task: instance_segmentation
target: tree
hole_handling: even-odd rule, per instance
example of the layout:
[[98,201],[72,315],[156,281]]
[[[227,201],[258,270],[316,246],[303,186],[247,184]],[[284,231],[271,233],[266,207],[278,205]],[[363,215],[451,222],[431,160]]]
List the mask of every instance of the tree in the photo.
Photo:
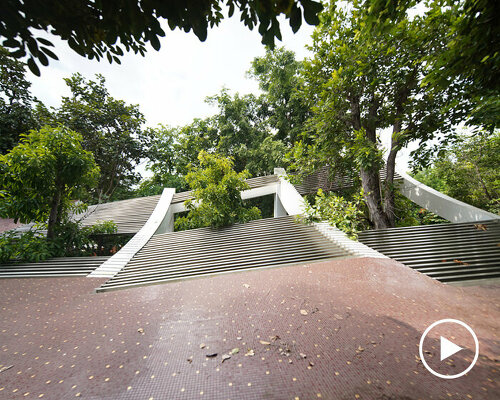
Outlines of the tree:
[[0,154],[4,154],[18,143],[20,134],[36,127],[36,123],[32,111],[32,105],[36,100],[31,94],[29,89],[32,84],[25,79],[25,64],[8,56],[8,52],[2,47],[0,47]]
[[[314,57],[306,62],[304,75],[306,92],[311,102],[314,115],[310,120],[306,140],[296,146],[295,151],[296,166],[307,171],[312,166],[325,163],[344,171],[348,168],[358,171],[371,221],[377,229],[394,226],[394,188],[393,184],[396,156],[399,150],[413,140],[426,141],[449,132],[450,126],[448,115],[442,113],[445,101],[451,94],[445,91],[438,93],[426,90],[421,84],[425,71],[424,57],[431,52],[440,52],[445,46],[443,31],[447,26],[418,16],[411,20],[406,17],[397,22],[386,22],[385,28],[368,34],[364,28],[367,23],[367,15],[357,1],[352,3],[351,11],[344,11],[333,6],[321,15],[321,23],[314,33],[312,48]],[[389,127],[392,131],[390,148],[384,163],[379,137],[382,130]],[[386,180],[382,186],[379,171],[385,164]]]
[[500,130],[490,134],[483,132],[471,136],[463,135],[439,157],[435,159],[432,166],[416,174],[416,179],[450,196],[480,208],[495,212],[500,212]]
[[5,155],[0,156],[0,215],[27,223],[34,221],[42,223],[47,221],[47,239],[54,239],[55,229],[60,223],[70,208],[72,196],[79,190],[91,187],[97,181],[99,170],[91,153],[83,149],[81,135],[63,126],[53,128],[46,126],[37,131],[33,130],[28,134],[22,134],[20,143]]
[[96,202],[100,202],[118,198],[117,194],[121,190],[126,190],[139,181],[140,177],[135,171],[135,167],[141,160],[147,156],[150,139],[150,131],[142,129],[144,118],[137,105],[129,105],[112,97],[105,86],[105,78],[101,75],[96,75],[96,81],[86,80],[81,74],[75,74],[65,80],[71,91],[71,97],[63,97],[61,106],[51,111],[39,109],[38,114],[43,123],[48,123],[52,125],[62,124],[82,135],[83,139],[82,145],[87,150],[92,152],[101,172],[100,178],[96,188],[89,193],[89,198]]
[[256,57],[252,62],[248,75],[259,82],[260,89],[264,92],[260,99],[262,111],[266,120],[267,125],[275,132],[274,138],[282,141],[288,145],[292,145],[303,130],[305,122],[310,115],[310,110],[303,95],[301,79],[302,63],[296,60],[293,52],[281,47],[274,50],[267,49],[265,57]]
[[450,99],[449,106],[461,110],[461,119],[468,119],[469,124],[485,128],[492,132],[500,123],[500,25],[497,20],[500,13],[500,3],[495,0],[432,0],[426,1],[404,0],[366,0],[364,4],[369,14],[367,30],[378,30],[389,19],[395,20],[405,15],[408,9],[416,4],[424,4],[429,10],[429,17],[440,19],[443,14],[449,14],[449,27],[445,39],[447,43],[445,51],[427,57],[428,73],[424,81],[426,85],[439,91],[460,81],[462,90]]
[[247,171],[238,173],[233,170],[234,164],[231,159],[201,151],[198,157],[199,159],[200,167],[191,167],[189,172],[185,178],[193,192],[193,199],[185,202],[188,212],[187,216],[176,219],[176,229],[181,230],[202,227],[212,227],[217,228],[230,225],[239,222],[246,222],[260,218],[260,210],[255,207],[249,208],[244,205],[240,192],[249,188],[245,180],[249,175]]
[[43,30],[61,38],[77,53],[90,59],[99,59],[106,57],[110,63],[115,62],[120,63],[119,57],[124,54],[123,49],[144,55],[148,41],[155,50],[160,50],[159,37],[166,35],[160,24],[160,19],[166,19],[170,29],[178,28],[188,32],[192,30],[201,41],[206,40],[208,27],[216,26],[223,20],[222,7],[226,2],[229,18],[237,8],[241,15],[240,19],[250,30],[257,25],[263,43],[272,46],[275,38],[281,39],[280,27],[277,18],[280,14],[286,14],[294,33],[300,28],[302,21],[302,13],[306,23],[314,25],[318,23],[317,15],[322,9],[321,3],[311,0],[286,0],[282,1],[266,0],[212,0],[194,1],[176,0],[172,1],[146,0],[135,1],[129,0],[96,2],[91,0],[62,2],[54,0],[48,0],[43,3],[33,0],[5,0],[2,4],[2,13],[0,19],[0,36],[4,37],[3,46],[12,49],[12,56],[19,58],[29,56],[28,65],[33,74],[40,75],[36,60],[45,66],[49,64],[49,58],[58,59],[55,53],[49,48],[54,46],[49,40],[37,36],[36,30]]

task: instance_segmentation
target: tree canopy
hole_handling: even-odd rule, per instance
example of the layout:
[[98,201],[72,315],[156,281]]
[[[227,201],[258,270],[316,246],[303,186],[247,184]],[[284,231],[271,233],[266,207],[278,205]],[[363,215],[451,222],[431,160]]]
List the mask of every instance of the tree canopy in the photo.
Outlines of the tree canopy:
[[[369,33],[364,28],[369,20],[366,11],[356,2],[347,10],[332,6],[320,15],[321,23],[313,35],[313,58],[306,61],[304,74],[306,93],[312,107],[313,115],[308,124],[309,128],[304,140],[295,147],[296,166],[303,171],[327,164],[335,171],[356,171],[355,176],[359,174],[372,223],[378,228],[394,226],[394,194],[393,181],[396,155],[400,149],[413,140],[425,141],[449,132],[450,118],[443,112],[445,101],[450,95],[444,90],[438,94],[421,85],[425,72],[425,57],[431,52],[440,52],[446,45],[442,29],[445,24],[430,24],[428,19],[418,16],[412,19],[406,17],[397,22],[386,22],[385,28]],[[385,162],[380,144],[380,134],[383,129],[392,129],[391,143]],[[386,184],[381,188],[379,170],[386,164]]]
[[39,107],[38,112],[38,117],[43,123],[55,126],[62,124],[74,131],[79,132],[83,139],[82,146],[93,153],[96,162],[100,168],[101,174],[97,187],[88,194],[87,199],[99,202],[120,198],[120,191],[128,191],[131,186],[139,181],[140,177],[135,171],[135,166],[146,156],[150,144],[149,131],[143,128],[144,118],[137,105],[130,105],[121,100],[112,97],[105,86],[105,78],[101,75],[97,75],[95,80],[88,80],[78,73],[64,80],[71,91],[71,96],[62,98],[61,106],[51,110]]
[[238,10],[242,22],[250,29],[257,27],[264,44],[273,46],[275,38],[281,40],[280,24],[277,18],[280,14],[285,14],[294,33],[300,28],[303,19],[309,24],[317,24],[322,5],[315,0],[284,0],[280,1],[268,0],[206,0],[198,1],[172,0],[168,1],[154,0],[130,0],[112,1],[70,0],[63,2],[52,0],[41,2],[34,0],[4,0],[2,4],[2,11],[0,19],[0,35],[3,39],[2,46],[11,49],[12,56],[19,58],[28,56],[28,65],[33,74],[40,75],[40,71],[36,61],[45,66],[49,64],[49,58],[57,59],[52,42],[38,35],[40,30],[49,32],[67,42],[70,48],[82,56],[99,60],[105,57],[110,63],[115,62],[119,63],[124,51],[131,51],[145,55],[147,42],[156,50],[160,49],[159,38],[166,35],[159,21],[165,19],[170,29],[178,28],[188,32],[192,30],[201,41],[206,40],[208,27],[217,26],[224,19],[223,6],[227,6],[229,18]]
[[0,215],[27,223],[32,222],[47,223],[48,231],[46,236],[50,239],[54,237],[54,229],[65,217],[71,205],[70,201],[77,190],[88,188],[95,184],[99,174],[99,169],[94,160],[92,153],[83,149],[81,135],[63,126],[53,128],[46,126],[37,131],[33,130],[28,134],[21,135],[21,142],[5,155],[0,156]]
[[260,218],[260,212],[257,207],[246,207],[239,192],[250,188],[244,180],[249,177],[248,171],[237,172],[233,170],[234,165],[232,159],[201,151],[198,156],[199,162],[199,167],[190,166],[190,171],[186,176],[186,180],[193,193],[193,199],[185,202],[188,212],[187,216],[176,219],[176,229],[181,230],[202,227],[212,227],[217,228],[230,225],[239,222],[246,222]]
[[4,48],[0,47],[0,154],[4,154],[18,143],[20,135],[37,126],[32,110],[33,104],[36,100],[29,91],[31,84],[25,77],[25,64],[8,56],[8,52]]

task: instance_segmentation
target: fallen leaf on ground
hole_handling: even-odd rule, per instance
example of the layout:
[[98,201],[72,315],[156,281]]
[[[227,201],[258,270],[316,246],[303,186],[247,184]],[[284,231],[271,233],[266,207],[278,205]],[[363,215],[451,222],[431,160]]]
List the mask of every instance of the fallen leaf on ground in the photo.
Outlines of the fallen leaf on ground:
[[304,359],[307,357],[306,354],[302,353],[299,353],[300,357]]
[[243,284],[243,285],[245,288],[249,288],[251,286],[248,284]]
[[200,349],[203,349],[207,346],[203,343],[201,344],[200,345]]
[[310,361],[309,364],[310,367],[313,367],[315,365],[314,362]]
[[238,337],[235,339],[239,340],[242,340],[242,337]]
[[1,368],[0,369],[0,373],[5,371],[13,367],[13,365],[8,365],[10,366],[5,366]]
[[313,314],[319,311],[320,310],[316,307],[311,310],[311,314]]
[[267,341],[260,340],[259,342],[263,345],[270,345],[271,343]]
[[273,341],[279,340],[281,338],[277,335],[270,337],[270,340]]
[[229,354],[233,355],[239,353],[239,348],[233,348]]
[[225,355],[222,355],[222,363],[227,360],[231,358],[231,356],[227,354],[223,354]]
[[334,317],[339,320],[341,320],[344,318],[342,316],[338,314],[334,314]]
[[192,363],[193,360],[192,357],[190,357],[186,360],[190,363]]
[[245,356],[254,356],[255,354],[253,349],[249,349],[247,352],[246,354],[245,352]]
[[208,358],[212,358],[217,356],[219,354],[217,353],[210,353],[212,354],[207,354],[206,357]]
[[144,334],[144,329],[142,328],[138,328],[138,330],[137,331],[142,334]]
[[302,309],[300,310],[300,314],[306,316],[304,315],[308,315],[308,312],[306,310]]
[[288,360],[289,364],[292,364],[294,362],[290,359]]

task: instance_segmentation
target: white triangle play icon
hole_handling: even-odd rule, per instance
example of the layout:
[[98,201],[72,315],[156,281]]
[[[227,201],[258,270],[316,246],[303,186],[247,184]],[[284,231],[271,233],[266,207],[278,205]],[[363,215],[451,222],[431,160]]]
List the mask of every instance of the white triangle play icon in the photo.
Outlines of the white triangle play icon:
[[440,346],[441,350],[440,355],[440,359],[441,361],[451,356],[459,351],[463,349],[459,346],[441,336],[440,339]]

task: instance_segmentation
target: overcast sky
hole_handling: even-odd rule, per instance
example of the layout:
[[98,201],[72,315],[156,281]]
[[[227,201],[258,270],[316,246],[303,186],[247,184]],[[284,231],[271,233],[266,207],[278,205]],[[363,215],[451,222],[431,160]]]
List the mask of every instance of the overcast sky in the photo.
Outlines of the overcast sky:
[[[261,38],[256,30],[250,31],[236,15],[232,18],[226,18],[219,26],[209,30],[207,41],[201,42],[192,32],[187,33],[178,30],[172,31],[164,26],[166,35],[161,41],[161,49],[157,52],[149,46],[145,57],[129,53],[121,58],[122,64],[109,64],[107,60],[92,61],[82,57],[71,50],[64,42],[53,39],[59,61],[51,61],[48,67],[41,67],[41,78],[30,74],[33,94],[46,105],[58,106],[62,95],[69,95],[69,91],[62,79],[77,71],[88,78],[93,78],[97,72],[105,76],[108,89],[112,96],[133,104],[139,104],[141,112],[145,115],[148,125],[153,126],[159,123],[175,126],[190,123],[194,117],[203,117],[213,114],[215,110],[203,102],[206,97],[218,93],[224,86],[234,92],[247,93],[258,93],[258,85],[254,80],[244,77],[253,58],[265,54],[265,49],[261,42]],[[294,51],[301,60],[306,54],[305,44],[309,42],[313,28],[305,23],[294,36],[286,20],[282,19],[283,42],[276,43]]]
[[[54,37],[50,38],[55,45],[59,61],[51,61],[48,67],[41,67],[41,77],[37,77],[29,73],[28,79],[32,82],[32,93],[47,106],[59,106],[61,97],[70,95],[69,90],[62,79],[77,71],[90,80],[98,73],[104,75],[110,95],[131,104],[138,104],[141,112],[145,115],[148,126],[155,126],[160,123],[172,126],[189,124],[196,117],[202,118],[214,114],[216,110],[204,102],[205,97],[216,94],[224,87],[239,93],[259,93],[258,86],[254,80],[246,78],[245,74],[254,58],[265,54],[265,48],[261,43],[261,38],[256,30],[250,31],[236,15],[231,18],[226,18],[219,26],[209,30],[207,41],[201,42],[192,32],[188,33],[178,30],[172,31],[164,26],[166,36],[162,38],[160,52],[149,47],[145,57],[129,53],[121,58],[122,64],[110,64],[104,59],[99,62],[81,57],[73,51],[63,42]],[[281,22],[283,41],[276,44],[295,52],[298,60],[310,55],[304,45],[311,43],[313,28],[304,22],[297,34],[292,33],[287,21],[283,18]],[[402,151],[399,158],[400,165],[405,169],[407,161],[407,151]],[[384,145],[389,137],[384,135]]]

